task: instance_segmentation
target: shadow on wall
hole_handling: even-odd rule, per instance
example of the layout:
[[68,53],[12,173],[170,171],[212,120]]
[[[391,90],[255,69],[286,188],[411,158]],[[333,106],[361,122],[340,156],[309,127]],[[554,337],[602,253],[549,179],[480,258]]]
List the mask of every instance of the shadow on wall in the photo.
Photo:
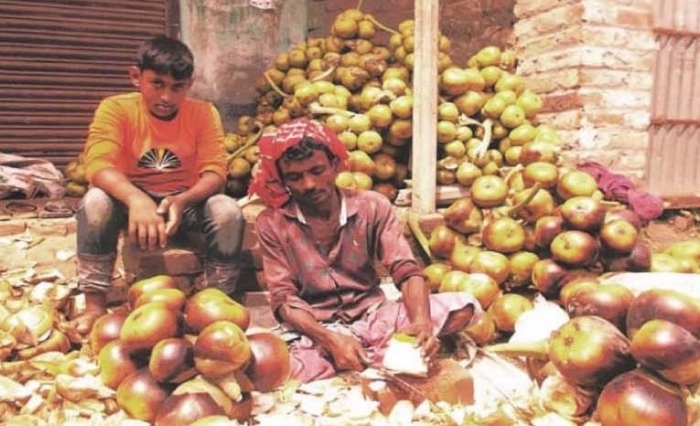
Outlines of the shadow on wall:
[[213,102],[219,110],[226,130],[233,130],[237,116],[255,112],[256,96],[255,86],[263,71],[271,65],[278,53],[288,50],[291,46],[304,40],[307,33],[307,0],[277,0],[260,3],[260,7],[252,6],[250,0],[179,0],[182,26],[182,39],[195,53],[196,80],[190,95]]

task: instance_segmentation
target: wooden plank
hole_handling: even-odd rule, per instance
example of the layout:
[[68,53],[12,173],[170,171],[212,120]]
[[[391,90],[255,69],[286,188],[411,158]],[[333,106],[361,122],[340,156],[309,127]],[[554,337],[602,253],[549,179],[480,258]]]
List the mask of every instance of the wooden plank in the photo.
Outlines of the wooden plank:
[[682,119],[660,118],[655,118],[651,120],[651,125],[665,125],[674,126],[678,125],[685,126],[696,126],[700,125],[700,118],[694,119]]
[[415,40],[413,82],[414,103],[413,112],[413,128],[411,169],[413,182],[412,209],[415,213],[424,214],[435,212],[436,165],[437,161],[436,139],[437,129],[437,102],[438,98],[437,71],[438,41],[439,31],[438,26],[439,4],[438,0],[415,0],[414,12],[415,18]]
[[692,194],[694,195],[689,195],[671,196],[663,197],[664,204],[664,208],[667,209],[695,208],[700,208],[700,194]]
[[165,20],[166,34],[170,37],[174,38],[181,39],[182,35],[181,26],[181,18],[180,1],[170,1],[166,3],[165,16]]

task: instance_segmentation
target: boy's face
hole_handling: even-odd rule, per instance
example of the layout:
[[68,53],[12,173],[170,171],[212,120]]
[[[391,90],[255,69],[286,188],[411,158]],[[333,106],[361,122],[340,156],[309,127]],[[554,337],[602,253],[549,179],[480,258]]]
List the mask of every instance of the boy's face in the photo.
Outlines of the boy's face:
[[136,67],[132,67],[130,74],[133,83],[140,91],[150,113],[159,119],[168,120],[174,117],[185,98],[193,82],[193,78],[181,79],[182,80],[174,79],[170,74],[159,74],[152,70],[140,70]]

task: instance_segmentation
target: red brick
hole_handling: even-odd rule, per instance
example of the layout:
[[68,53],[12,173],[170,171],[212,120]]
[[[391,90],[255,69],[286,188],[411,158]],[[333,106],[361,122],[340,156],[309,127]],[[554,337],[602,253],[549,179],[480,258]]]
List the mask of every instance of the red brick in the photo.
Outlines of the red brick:
[[536,55],[554,50],[558,50],[565,47],[578,46],[584,41],[581,26],[574,26],[557,32],[533,36],[522,34],[519,36],[523,39],[529,37],[524,49],[524,55]]
[[649,138],[648,133],[643,131],[630,131],[629,129],[622,127],[624,128],[610,129],[608,131],[610,135],[610,148],[613,149],[623,151],[644,151],[648,148]]
[[580,108],[563,111],[556,111],[549,113],[541,113],[537,115],[540,122],[549,124],[556,129],[562,140],[572,138],[563,138],[567,130],[572,131],[579,131],[583,114]]
[[629,111],[624,114],[625,122],[625,126],[629,129],[644,132],[644,134],[648,135],[648,130],[651,120],[651,115],[648,110],[643,110],[641,111]]
[[687,216],[675,216],[671,221],[672,225],[676,230],[684,232],[689,231],[694,227],[695,221],[693,217]]
[[583,15],[584,9],[582,4],[564,4],[555,8],[542,13],[534,17],[535,27],[537,32],[542,34],[547,32],[556,31],[569,27],[581,21]]
[[603,92],[604,97],[601,106],[616,110],[648,110],[651,103],[651,93],[644,91],[638,91],[626,90],[623,86],[622,90],[616,90],[610,89]]
[[[491,9],[500,10],[505,10],[512,11],[515,5],[516,1],[517,0],[491,0]],[[470,0],[465,1],[470,3]]]
[[585,94],[582,95],[582,100],[583,104],[590,105],[599,105],[602,101],[604,97],[604,94],[600,91],[590,91]]
[[561,0],[519,0],[515,3],[514,10],[515,15],[520,19],[539,14],[545,12],[558,6],[561,2]]
[[582,107],[582,99],[579,93],[575,92],[551,95],[544,97],[543,102],[543,111],[549,112],[550,111],[563,111]]
[[614,48],[595,46],[586,46],[581,53],[581,62],[583,66],[598,68],[602,67],[617,70],[646,71],[651,71],[657,55],[654,51],[622,49],[623,48]]
[[653,20],[650,11],[632,10],[634,9],[626,10],[618,10],[616,21],[619,25],[632,27],[647,28],[651,26]]
[[653,33],[648,28],[642,29],[623,28],[618,26],[594,25],[589,24],[584,26],[582,30],[584,39],[588,45],[625,48],[631,50],[643,49],[648,50],[656,50],[656,44]]
[[588,113],[585,115],[589,123],[595,126],[619,126],[623,125],[625,121],[624,117],[621,113],[605,112],[597,112],[595,113]]
[[4,236],[22,233],[26,230],[26,224],[24,221],[16,220],[11,220],[7,221],[0,221],[0,236]]
[[581,82],[582,86],[594,88],[611,89],[624,87],[630,90],[649,91],[653,88],[653,76],[650,72],[640,71],[598,69],[586,68],[582,68],[580,71]]
[[166,274],[175,276],[180,275],[196,275],[202,272],[202,265],[196,254],[192,251],[181,248],[173,248],[159,249],[151,251],[141,250],[130,245],[125,245],[122,254],[124,262],[124,267],[131,273],[138,277],[146,277],[161,274]]
[[526,78],[526,86],[531,90],[537,93],[542,94],[546,94],[555,92],[561,89],[559,87],[556,83],[551,77],[554,72],[543,72],[539,73],[535,73]]
[[45,236],[57,235],[64,236],[68,235],[74,227],[75,220],[71,218],[69,219],[35,219],[27,221],[27,230],[33,234]]
[[[564,63],[554,61],[555,56],[549,55],[541,55],[544,57],[528,61],[523,63],[522,71],[519,70],[519,74],[527,77],[527,81],[535,84],[539,80],[548,80],[543,83],[545,87],[551,87],[550,91],[577,88],[581,86],[580,75],[580,67],[572,66],[568,62]],[[539,92],[538,90],[530,89]]]

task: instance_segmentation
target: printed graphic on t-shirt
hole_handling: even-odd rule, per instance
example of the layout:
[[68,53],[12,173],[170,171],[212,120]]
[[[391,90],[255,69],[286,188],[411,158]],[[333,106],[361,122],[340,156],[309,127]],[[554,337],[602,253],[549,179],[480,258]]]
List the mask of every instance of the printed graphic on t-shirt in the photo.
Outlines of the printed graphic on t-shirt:
[[152,169],[157,171],[166,172],[175,171],[181,167],[181,161],[175,153],[166,148],[153,148],[141,156],[138,162],[138,168]]

